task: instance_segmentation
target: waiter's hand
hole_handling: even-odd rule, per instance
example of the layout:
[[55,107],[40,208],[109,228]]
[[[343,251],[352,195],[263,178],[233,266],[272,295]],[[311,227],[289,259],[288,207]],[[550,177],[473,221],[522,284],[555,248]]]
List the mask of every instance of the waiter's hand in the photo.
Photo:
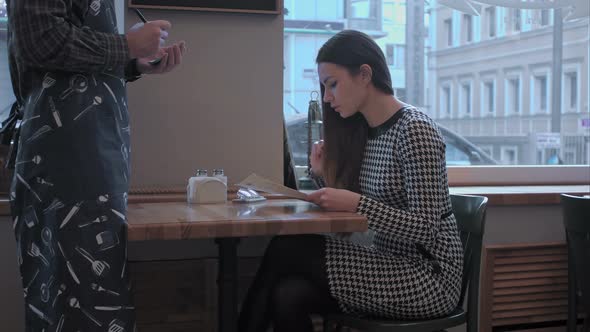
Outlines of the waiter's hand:
[[158,53],[161,46],[168,36],[168,31],[171,27],[171,23],[164,20],[157,20],[155,21],[151,21],[144,24],[141,23],[134,26],[127,32],[126,37],[128,44],[130,58],[137,58],[152,57]]
[[[137,68],[140,73],[145,74],[160,74],[168,72],[172,70],[177,66],[181,64],[183,56],[187,50],[186,43],[182,41],[160,49],[154,57],[139,58],[137,62]],[[148,62],[155,59],[162,59],[156,66],[151,64]]]
[[307,195],[307,201],[314,203],[328,211],[335,211],[356,212],[361,196],[361,195],[348,190],[331,188],[323,188]]

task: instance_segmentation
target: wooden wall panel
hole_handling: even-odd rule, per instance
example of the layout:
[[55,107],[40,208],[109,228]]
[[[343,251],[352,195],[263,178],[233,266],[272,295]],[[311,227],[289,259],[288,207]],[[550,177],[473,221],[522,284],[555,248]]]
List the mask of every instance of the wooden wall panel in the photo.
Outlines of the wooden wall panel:
[[567,249],[565,243],[548,243],[546,244],[524,244],[492,245],[484,247],[484,264],[482,275],[480,313],[480,321],[481,331],[491,331],[496,327],[508,325],[535,323],[563,320],[567,319]]

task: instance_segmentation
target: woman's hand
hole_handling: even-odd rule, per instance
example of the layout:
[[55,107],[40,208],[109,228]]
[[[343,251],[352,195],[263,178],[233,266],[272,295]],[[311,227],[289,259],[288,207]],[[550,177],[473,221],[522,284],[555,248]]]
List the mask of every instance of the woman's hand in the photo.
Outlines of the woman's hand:
[[315,175],[321,177],[323,176],[323,170],[324,148],[324,144],[323,140],[315,142],[312,146],[310,161],[312,170]]
[[323,188],[308,195],[307,200],[318,205],[324,209],[330,211],[335,211],[356,212],[361,196],[360,194],[352,192],[348,190],[329,188]]

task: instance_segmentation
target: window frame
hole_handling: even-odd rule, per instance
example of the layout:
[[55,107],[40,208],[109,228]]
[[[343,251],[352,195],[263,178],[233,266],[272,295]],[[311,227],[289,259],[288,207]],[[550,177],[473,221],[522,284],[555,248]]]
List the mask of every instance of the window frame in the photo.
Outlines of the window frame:
[[[581,93],[581,86],[580,82],[581,74],[581,63],[573,63],[571,64],[564,64],[562,69],[562,78],[561,109],[562,113],[580,113],[581,111],[580,103]],[[565,81],[570,78],[567,76],[572,73],[576,73],[576,95],[577,101],[575,106],[573,109],[570,105],[571,101],[571,88],[570,84]],[[570,90],[567,90],[566,87],[569,87]]]
[[[494,73],[487,73],[483,74],[480,74],[480,112],[482,112],[479,116],[483,118],[488,117],[496,117],[497,113],[497,100],[496,102],[497,94],[497,75]],[[486,84],[491,82],[492,86],[493,97],[491,98],[492,104],[492,112],[489,111],[489,102],[485,97],[487,90]],[[488,101],[488,103],[486,106],[486,101]]]
[[462,43],[465,44],[469,44],[474,42],[474,18],[473,16],[469,14],[463,13],[461,17],[462,27],[461,26],[462,34]]
[[[452,79],[442,79],[439,84],[440,87],[439,92],[439,119],[453,119],[453,114],[452,110],[453,108],[453,83]],[[449,88],[448,98],[449,99],[445,100],[445,89]],[[445,105],[444,110],[447,112],[443,112],[443,104]],[[445,107],[448,106],[448,109]]]
[[489,6],[484,9],[485,17],[482,21],[485,27],[486,28],[481,30],[485,32],[485,39],[496,38],[498,33],[498,26],[497,22],[498,12],[498,8],[495,6]]
[[446,37],[446,41],[445,45],[446,47],[450,47],[454,46],[454,40],[453,17],[451,16],[443,20],[443,26]]
[[[505,115],[510,116],[522,116],[523,112],[523,75],[522,70],[510,70],[505,73],[504,78],[504,111]],[[517,96],[518,98],[518,112],[513,109],[514,104],[514,100],[510,100],[509,96],[512,96],[512,86],[511,81],[517,78],[519,83]]]
[[[552,79],[552,74],[550,65],[544,65],[540,66],[535,66],[530,69],[530,115],[546,115],[550,114],[549,110],[551,103],[552,95],[550,87],[550,83]],[[544,110],[541,109],[541,95],[538,99],[536,94],[537,88],[537,77],[544,75],[546,80],[546,96],[545,101],[546,105],[546,109]],[[539,101],[539,105],[537,105],[537,101]]]
[[449,184],[453,186],[473,186],[478,185],[482,186],[503,185],[569,185],[590,184],[590,172],[588,172],[588,165],[484,165],[486,166],[477,165],[475,166],[447,166],[449,180]]
[[508,151],[512,151],[514,155],[514,160],[510,163],[506,165],[517,165],[519,160],[518,146],[514,145],[501,145],[500,148],[500,162],[504,162],[504,154]]
[[[464,78],[459,81],[458,99],[459,103],[459,111],[460,117],[465,118],[469,118],[473,117],[474,93],[474,82],[473,78]],[[464,89],[465,86],[469,86],[469,112],[466,112],[465,94]]]

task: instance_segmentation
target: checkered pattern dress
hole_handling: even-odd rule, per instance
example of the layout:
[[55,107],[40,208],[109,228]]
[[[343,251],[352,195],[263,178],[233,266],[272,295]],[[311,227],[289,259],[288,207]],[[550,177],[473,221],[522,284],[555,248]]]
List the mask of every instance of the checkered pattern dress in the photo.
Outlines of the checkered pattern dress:
[[369,227],[374,233],[372,246],[363,246],[332,237],[327,237],[326,253],[327,271],[332,296],[337,299],[342,310],[347,313],[365,316],[404,319],[420,319],[441,316],[453,310],[457,304],[460,294],[462,267],[462,247],[450,201],[445,160],[445,144],[436,124],[426,115],[413,107],[407,107],[397,112],[384,124],[376,128],[371,127],[360,174],[361,199],[356,212],[368,218]]

